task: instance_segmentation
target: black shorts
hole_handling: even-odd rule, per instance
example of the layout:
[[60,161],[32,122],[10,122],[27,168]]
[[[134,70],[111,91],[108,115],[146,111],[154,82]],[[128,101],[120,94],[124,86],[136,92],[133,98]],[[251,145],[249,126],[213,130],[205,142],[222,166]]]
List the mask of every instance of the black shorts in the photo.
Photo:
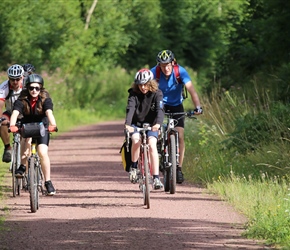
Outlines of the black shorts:
[[45,131],[45,133],[44,137],[40,137],[36,138],[38,146],[40,144],[44,144],[48,146],[49,146],[50,134],[48,131]]
[[[180,112],[184,112],[184,109],[183,104],[179,104],[181,105],[175,106],[164,105],[164,109],[165,113],[171,113]],[[176,126],[176,127],[180,127],[184,128],[184,126],[185,116],[183,115],[176,115],[172,117],[178,121],[178,122]],[[180,118],[181,117],[183,118]]]

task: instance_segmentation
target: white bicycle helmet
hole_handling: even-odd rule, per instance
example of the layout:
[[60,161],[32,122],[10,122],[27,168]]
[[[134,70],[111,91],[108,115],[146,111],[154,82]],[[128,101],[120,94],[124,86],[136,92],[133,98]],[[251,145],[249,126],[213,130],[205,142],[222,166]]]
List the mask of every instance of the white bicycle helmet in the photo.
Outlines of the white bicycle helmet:
[[22,77],[24,74],[24,70],[22,66],[17,64],[10,66],[7,71],[8,77],[14,79],[16,79]]
[[154,79],[154,76],[152,72],[148,69],[144,69],[146,68],[142,69],[141,69],[136,73],[135,78],[135,84],[145,84],[149,81]]

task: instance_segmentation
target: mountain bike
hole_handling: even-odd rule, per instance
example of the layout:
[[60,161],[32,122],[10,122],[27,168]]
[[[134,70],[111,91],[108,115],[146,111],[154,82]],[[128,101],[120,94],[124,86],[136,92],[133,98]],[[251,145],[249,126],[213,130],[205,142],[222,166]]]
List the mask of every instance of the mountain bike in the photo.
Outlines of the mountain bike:
[[[139,189],[140,189],[143,195],[143,199],[144,205],[146,205],[149,210],[150,206],[150,186],[153,182],[152,167],[150,163],[149,154],[149,145],[147,142],[147,136],[146,131],[152,130],[151,129],[150,124],[146,123],[144,123],[142,128],[134,128],[139,132],[140,132],[141,136],[140,155],[138,160],[137,173],[139,185]],[[129,141],[129,131],[126,131],[127,137],[127,141]]]
[[[178,132],[175,128],[178,122],[178,120],[184,117],[193,118],[194,113],[191,111],[188,112],[165,113],[166,118],[166,122],[162,123],[161,129],[160,136],[158,140],[157,146],[160,156],[160,169],[163,173],[164,179],[164,192],[170,192],[170,194],[175,194],[176,190],[176,172],[179,165],[179,147]],[[182,115],[177,119],[172,118],[177,115]]]
[[[19,133],[17,132],[18,133],[13,133],[13,140],[11,158],[11,162],[9,168],[9,170],[12,174],[12,187],[13,197],[16,197],[16,195],[20,195],[21,191],[21,190],[23,187],[22,183],[22,178],[17,178],[15,175],[15,170],[18,169],[21,163],[20,143],[21,137]],[[1,118],[0,119],[0,124],[1,122],[7,119],[4,117],[3,117]],[[9,127],[9,123],[8,123],[4,125]],[[10,131],[8,128],[8,132],[10,133]],[[20,124],[18,120],[18,125]]]
[[[26,187],[26,176],[22,177],[24,178],[19,178],[15,176],[15,172],[17,168],[18,169],[21,164],[21,149],[20,151],[21,145],[21,136],[18,131],[17,133],[13,133],[13,139],[12,152],[11,157],[10,170],[12,174],[12,183],[13,197],[16,197],[16,193],[18,195],[20,195],[22,189]],[[17,126],[20,126],[20,122],[17,122]]]
[[[31,212],[34,213],[39,209],[39,194],[41,191],[42,195],[47,195],[43,185],[43,174],[42,170],[39,156],[37,152],[37,138],[44,136],[46,129],[42,123],[28,123],[22,125],[20,130],[23,138],[32,138],[31,145],[31,154],[28,158],[28,163],[27,184],[27,189],[30,194],[30,204]],[[57,132],[57,129],[53,132]]]

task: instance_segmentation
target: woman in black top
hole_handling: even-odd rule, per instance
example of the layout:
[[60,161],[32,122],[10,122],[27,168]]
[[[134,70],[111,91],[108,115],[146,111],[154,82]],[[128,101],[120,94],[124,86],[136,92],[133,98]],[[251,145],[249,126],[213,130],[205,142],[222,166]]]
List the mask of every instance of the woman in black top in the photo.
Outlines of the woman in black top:
[[153,130],[147,132],[149,146],[150,161],[152,165],[154,182],[153,185],[155,190],[163,187],[163,186],[159,178],[159,161],[157,147],[158,130],[163,122],[164,117],[163,102],[163,95],[162,91],[158,89],[158,84],[154,77],[152,72],[148,69],[141,69],[136,73],[135,80],[128,92],[129,94],[126,111],[125,129],[129,130],[131,134],[132,144],[132,165],[130,169],[129,176],[131,182],[136,182],[137,178],[137,163],[139,155],[140,145],[141,144],[139,132],[134,131],[134,127],[142,127],[142,123],[149,123]]
[[[41,164],[44,175],[45,181],[45,186],[49,195],[54,195],[56,192],[54,187],[50,179],[50,160],[48,154],[48,148],[50,136],[49,132],[56,131],[56,122],[53,113],[53,104],[48,92],[43,88],[44,84],[43,78],[37,74],[32,74],[27,77],[26,83],[26,89],[22,91],[17,101],[15,101],[10,121],[10,128],[11,132],[17,132],[18,128],[15,126],[18,116],[24,116],[21,120],[23,124],[27,123],[36,122],[43,122],[44,126],[48,128],[48,132],[46,129],[44,137],[37,138],[37,147],[38,153],[40,157]],[[21,178],[26,169],[25,165],[26,163],[26,157],[23,156],[21,165],[16,172],[14,173]]]

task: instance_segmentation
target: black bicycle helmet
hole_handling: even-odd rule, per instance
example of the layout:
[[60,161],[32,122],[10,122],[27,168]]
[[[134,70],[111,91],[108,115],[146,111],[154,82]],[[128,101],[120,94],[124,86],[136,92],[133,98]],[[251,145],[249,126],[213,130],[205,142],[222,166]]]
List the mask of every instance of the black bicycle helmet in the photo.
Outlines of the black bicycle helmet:
[[145,84],[149,81],[154,79],[154,76],[151,70],[143,68],[145,69],[141,69],[136,73],[135,78],[135,84]]
[[31,84],[32,83],[38,83],[42,85],[43,88],[44,84],[44,81],[42,77],[40,75],[36,74],[32,74],[28,76],[25,83],[26,85],[27,86]]
[[156,59],[158,63],[172,63],[170,62],[174,61],[174,55],[172,51],[168,50],[163,50],[159,52]]
[[25,64],[22,66],[25,72],[25,73],[30,74],[34,73],[35,71],[35,67],[31,64],[27,63],[29,64]]
[[12,79],[16,79],[22,77],[24,73],[24,70],[22,66],[20,65],[17,64],[10,66],[7,71],[7,73],[8,77]]

